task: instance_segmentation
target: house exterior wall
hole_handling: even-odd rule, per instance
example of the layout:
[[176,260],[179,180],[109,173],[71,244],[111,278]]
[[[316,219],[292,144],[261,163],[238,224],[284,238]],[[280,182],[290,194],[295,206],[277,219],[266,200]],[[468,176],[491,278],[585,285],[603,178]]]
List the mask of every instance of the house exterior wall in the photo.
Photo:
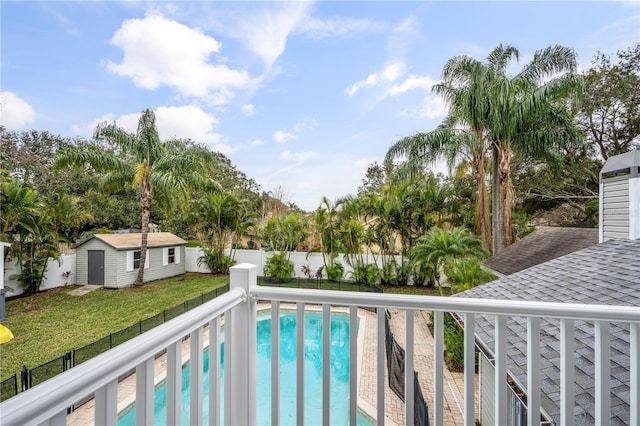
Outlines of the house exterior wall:
[[629,176],[622,176],[604,180],[602,188],[602,198],[601,202],[602,208],[602,241],[613,239],[619,240],[624,239],[629,239],[630,210],[629,187]]

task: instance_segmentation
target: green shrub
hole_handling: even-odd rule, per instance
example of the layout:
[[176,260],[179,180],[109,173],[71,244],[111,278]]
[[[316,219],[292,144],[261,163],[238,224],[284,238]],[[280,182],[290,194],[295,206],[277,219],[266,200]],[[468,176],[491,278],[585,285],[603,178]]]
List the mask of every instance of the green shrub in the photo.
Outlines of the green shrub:
[[344,269],[343,265],[339,262],[335,261],[332,265],[327,265],[325,269],[327,276],[328,280],[335,281],[342,279],[342,278],[344,274]]
[[446,350],[446,362],[449,369],[453,371],[461,371],[464,367],[464,331],[451,315],[447,312],[444,316],[444,331],[443,335],[444,339],[444,343]]
[[265,262],[264,271],[264,276],[271,278],[279,278],[283,279],[290,278],[294,275],[294,264],[287,257],[287,252],[282,252],[280,253],[275,253]]

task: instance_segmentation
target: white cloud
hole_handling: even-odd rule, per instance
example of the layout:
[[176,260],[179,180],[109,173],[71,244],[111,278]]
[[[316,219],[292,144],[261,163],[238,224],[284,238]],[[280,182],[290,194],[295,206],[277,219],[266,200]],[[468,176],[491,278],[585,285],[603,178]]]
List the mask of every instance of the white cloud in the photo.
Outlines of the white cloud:
[[35,111],[32,106],[12,92],[6,91],[0,93],[0,124],[10,130],[22,130],[25,126],[34,122],[36,117]]
[[252,11],[246,11],[227,28],[233,37],[237,38],[250,50],[261,58],[266,68],[270,69],[279,56],[284,52],[288,36],[294,31],[300,22],[306,18],[312,3],[306,2],[285,2],[281,3],[261,2],[251,4]]
[[315,129],[318,125],[318,123],[315,119],[306,117],[303,121],[297,122],[294,126],[294,131],[297,133],[303,130],[311,130]]
[[123,50],[124,56],[121,63],[106,62],[107,68],[114,73],[131,78],[136,86],[146,89],[152,90],[164,85],[172,88],[185,97],[202,97],[215,104],[224,104],[234,97],[233,89],[251,88],[259,83],[259,79],[251,79],[246,71],[233,70],[226,65],[208,63],[208,58],[213,53],[217,53],[221,47],[221,43],[201,31],[165,18],[161,15],[150,15],[142,19],[134,19],[126,20],[112,38],[110,42]]
[[[164,140],[171,139],[190,139],[198,143],[203,143],[214,149],[227,154],[233,152],[232,148],[222,142],[222,136],[214,131],[219,122],[216,117],[193,105],[176,107],[170,106],[160,106],[155,110],[156,124],[160,138]],[[106,114],[85,125],[74,125],[72,130],[81,136],[91,137],[97,125],[104,122],[114,122],[119,126],[130,132],[135,133],[137,129],[140,113],[130,113],[121,115],[116,118],[114,114]]]
[[386,66],[380,71],[371,74],[365,79],[355,83],[347,88],[345,91],[349,96],[352,96],[360,90],[366,88],[372,88],[384,84],[392,83],[405,73],[406,67],[403,62],[393,62]]
[[241,107],[242,112],[246,114],[246,115],[250,117],[254,115],[254,105],[252,104],[246,104]]
[[445,102],[438,96],[428,95],[423,99],[423,103],[419,114],[420,118],[425,118],[432,119],[445,117],[448,111],[448,108]]
[[415,17],[411,16],[402,21],[399,25],[392,29],[387,42],[387,49],[388,53],[391,58],[396,58],[396,60],[401,60],[406,57],[409,49],[409,43],[419,32],[419,25]]
[[296,140],[297,136],[289,132],[283,130],[279,130],[274,133],[273,138],[276,142],[280,143],[284,143],[291,140]]
[[300,22],[299,29],[300,32],[307,35],[313,39],[320,39],[330,37],[340,37],[344,38],[352,36],[357,33],[368,32],[378,32],[384,30],[386,26],[383,22],[366,19],[342,18],[328,19],[310,18]]
[[435,80],[428,76],[419,76],[411,75],[401,83],[393,86],[386,92],[391,96],[399,95],[411,90],[421,89],[423,90],[430,91],[434,84],[435,84],[439,81]]
[[252,145],[257,146],[261,145],[265,142],[264,141],[260,139],[256,139],[251,142]]
[[316,157],[320,154],[314,151],[298,152],[291,152],[288,150],[286,150],[281,153],[281,158],[287,160],[292,160],[300,162],[303,162],[312,158]]

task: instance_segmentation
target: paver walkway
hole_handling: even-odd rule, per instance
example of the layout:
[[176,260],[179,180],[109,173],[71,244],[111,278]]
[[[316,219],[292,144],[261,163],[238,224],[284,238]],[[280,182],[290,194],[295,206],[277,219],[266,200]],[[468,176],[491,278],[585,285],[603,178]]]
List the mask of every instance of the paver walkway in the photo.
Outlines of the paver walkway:
[[[430,424],[433,425],[433,380],[434,376],[433,365],[433,338],[428,328],[428,312],[416,312],[414,318],[414,368],[417,372],[423,395],[429,407]],[[361,310],[367,317],[366,337],[363,352],[368,355],[363,358],[360,386],[360,396],[372,407],[376,407],[376,386],[377,382],[376,367],[376,340],[377,326],[375,314]],[[444,395],[443,404],[445,425],[463,425],[463,415],[462,410],[464,381],[462,373],[451,373],[446,367],[443,373],[444,385]],[[404,424],[404,404],[388,386],[388,374],[385,370],[385,413],[389,420],[397,424]],[[391,310],[390,326],[399,344],[404,347],[405,335],[405,311]],[[478,400],[476,395],[476,413]],[[476,380],[476,394],[477,396],[477,378]]]

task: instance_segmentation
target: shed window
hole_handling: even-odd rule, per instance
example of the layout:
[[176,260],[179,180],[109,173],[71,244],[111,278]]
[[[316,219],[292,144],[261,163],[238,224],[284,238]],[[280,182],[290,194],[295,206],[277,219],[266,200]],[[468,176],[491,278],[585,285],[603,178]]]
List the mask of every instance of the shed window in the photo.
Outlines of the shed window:
[[175,262],[175,248],[169,248],[168,251],[168,260],[167,258],[168,264],[174,264]]
[[141,251],[138,250],[133,252],[133,268],[135,269],[139,269],[140,265],[140,261]]

